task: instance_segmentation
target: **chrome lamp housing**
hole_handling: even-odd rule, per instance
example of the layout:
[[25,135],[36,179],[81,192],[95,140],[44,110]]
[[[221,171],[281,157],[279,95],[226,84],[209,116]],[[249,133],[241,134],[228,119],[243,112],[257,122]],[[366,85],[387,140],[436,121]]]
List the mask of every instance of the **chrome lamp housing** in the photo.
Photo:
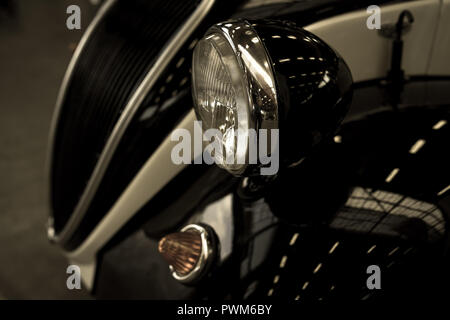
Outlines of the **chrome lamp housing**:
[[[270,151],[278,147],[281,168],[293,165],[301,160],[319,143],[332,137],[348,110],[352,95],[352,78],[349,68],[341,57],[320,38],[290,22],[266,20],[258,21],[239,20],[216,24],[210,28],[196,46],[193,56],[192,75],[193,81],[192,92],[197,118],[202,121],[203,130],[218,129],[222,134],[219,141],[224,153],[231,152],[235,154],[235,159],[245,159],[244,163],[239,164],[222,162],[217,164],[235,175],[253,175],[257,173],[255,169],[262,166],[261,162],[252,163],[249,158],[249,149],[253,144],[259,149],[263,147]],[[249,139],[248,132],[251,128],[257,131],[264,129],[270,130],[279,129],[279,141],[273,141],[269,138],[265,147],[258,141]],[[240,143],[235,136],[244,135],[248,143]]]

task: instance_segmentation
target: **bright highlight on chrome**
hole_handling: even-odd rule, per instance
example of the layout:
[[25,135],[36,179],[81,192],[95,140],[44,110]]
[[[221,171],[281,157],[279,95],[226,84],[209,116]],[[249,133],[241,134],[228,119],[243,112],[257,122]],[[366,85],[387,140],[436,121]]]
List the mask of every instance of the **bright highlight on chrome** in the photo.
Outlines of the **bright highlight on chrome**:
[[202,131],[202,121],[194,121],[194,135],[192,138],[190,130],[179,128],[174,130],[171,135],[171,141],[178,141],[171,151],[171,159],[174,164],[192,164],[192,157],[194,164],[200,164],[205,163],[210,165],[214,163],[223,168],[233,164],[256,164],[260,165],[260,175],[273,175],[277,173],[279,168],[279,129],[261,129],[257,131],[254,129],[243,129],[229,130],[224,134],[218,129],[212,128]]

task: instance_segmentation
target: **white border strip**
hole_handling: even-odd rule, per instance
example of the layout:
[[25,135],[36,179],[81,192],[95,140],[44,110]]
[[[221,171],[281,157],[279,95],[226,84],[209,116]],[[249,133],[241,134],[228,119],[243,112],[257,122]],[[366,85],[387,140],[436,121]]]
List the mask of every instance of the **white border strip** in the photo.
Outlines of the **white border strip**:
[[[171,141],[170,134],[147,161],[136,176],[105,217],[79,248],[67,254],[69,259],[78,263],[88,263],[95,259],[96,254],[127,221],[132,218],[139,209],[181,171],[188,165],[184,164],[176,165],[171,160],[171,153],[173,148],[179,141]],[[189,131],[193,136],[194,128],[195,113],[192,108],[189,113],[177,127],[185,129]],[[193,154],[194,158],[199,155]]]

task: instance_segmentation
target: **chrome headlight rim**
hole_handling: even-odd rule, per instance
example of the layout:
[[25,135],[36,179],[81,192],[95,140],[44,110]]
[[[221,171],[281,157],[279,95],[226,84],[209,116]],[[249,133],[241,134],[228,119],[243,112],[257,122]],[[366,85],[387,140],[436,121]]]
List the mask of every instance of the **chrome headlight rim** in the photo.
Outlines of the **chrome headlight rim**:
[[[241,88],[244,92],[245,102],[243,106],[236,106],[239,108],[246,108],[248,125],[246,129],[253,129],[257,133],[262,129],[278,129],[278,122],[279,118],[278,109],[278,101],[276,81],[270,57],[263,43],[256,32],[248,21],[244,20],[237,20],[235,21],[229,21],[217,24],[210,27],[198,44],[202,41],[211,37],[217,36],[224,40],[231,50],[239,70],[240,84]],[[232,168],[225,165],[218,165],[235,175],[245,175],[256,170],[261,165],[248,163],[248,144],[245,156],[246,163],[240,167]],[[193,65],[192,72],[194,107],[198,120],[202,120],[201,111],[196,99],[196,77]],[[193,60],[193,64],[195,63],[195,52],[194,50]]]
[[[230,43],[243,71],[246,83],[246,87],[251,109],[252,120],[254,125],[253,129],[273,129],[278,128],[278,100],[276,80],[275,74],[272,65],[271,59],[263,43],[258,34],[247,20],[236,20],[217,24],[209,29],[210,31],[217,30],[221,31]],[[263,97],[265,101],[261,103],[254,101]],[[264,98],[265,93],[268,98]]]

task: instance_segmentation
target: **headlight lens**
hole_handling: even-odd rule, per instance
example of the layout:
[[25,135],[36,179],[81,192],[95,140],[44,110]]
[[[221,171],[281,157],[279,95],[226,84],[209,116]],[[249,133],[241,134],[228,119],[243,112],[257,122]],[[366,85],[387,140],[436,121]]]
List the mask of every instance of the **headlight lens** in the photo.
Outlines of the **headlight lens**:
[[246,158],[247,146],[244,140],[237,140],[236,131],[245,132],[251,127],[249,114],[250,110],[245,78],[234,51],[224,36],[217,33],[213,33],[199,41],[194,52],[193,61],[193,96],[198,117],[202,122],[203,129],[207,130],[212,128],[220,131],[221,137],[215,137],[221,146],[222,154],[213,154],[217,164],[234,173],[238,173],[244,169],[245,164],[227,161],[227,155],[231,155],[235,161],[238,157]]

